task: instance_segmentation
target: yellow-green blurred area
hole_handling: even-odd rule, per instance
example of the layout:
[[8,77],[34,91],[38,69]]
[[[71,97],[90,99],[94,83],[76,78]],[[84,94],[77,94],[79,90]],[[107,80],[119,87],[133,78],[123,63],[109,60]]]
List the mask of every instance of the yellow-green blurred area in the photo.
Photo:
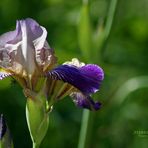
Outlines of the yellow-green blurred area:
[[[101,101],[103,105],[100,111],[94,112],[94,119],[92,131],[89,140],[88,148],[148,148],[148,0],[118,0],[115,15],[110,33],[103,47],[99,50],[95,49],[96,46],[90,50],[89,59],[83,55],[80,49],[78,34],[78,25],[80,12],[82,8],[82,0],[17,0],[0,0],[0,34],[15,29],[15,20],[30,17],[34,19],[47,29],[48,33],[48,41],[51,47],[55,49],[55,53],[58,58],[59,64],[71,60],[71,58],[75,57],[82,61],[89,63],[94,62],[94,49],[96,58],[95,63],[100,65],[104,70],[105,74],[105,78],[99,93],[94,95],[95,98]],[[82,113],[82,109],[75,107],[70,98],[68,97],[54,105],[53,111],[50,115],[50,123],[48,132],[40,148],[76,148],[78,144]],[[31,141],[27,126],[25,115],[25,105],[26,99],[23,94],[22,89],[13,79],[9,78],[0,81],[0,113],[3,113],[6,119],[12,135],[15,147],[16,148],[31,148]],[[110,4],[112,0],[89,0],[89,6],[91,25],[94,38],[97,33],[97,29],[99,25],[102,25],[102,30],[107,19]],[[145,131],[147,134],[137,134],[137,131]],[[85,28],[85,23],[82,24]],[[99,43],[99,37],[97,41]]]

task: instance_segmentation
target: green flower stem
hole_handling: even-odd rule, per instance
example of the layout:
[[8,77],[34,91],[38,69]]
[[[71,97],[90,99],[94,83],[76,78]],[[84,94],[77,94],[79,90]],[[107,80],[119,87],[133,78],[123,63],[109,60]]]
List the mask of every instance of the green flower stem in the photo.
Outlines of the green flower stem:
[[[105,46],[107,42],[110,35],[111,29],[113,25],[114,20],[117,6],[118,2],[118,0],[111,0],[110,3],[108,10],[108,12],[105,25],[103,25],[102,20],[98,27],[95,40],[94,41],[94,48],[95,54],[93,55],[94,57],[94,62],[100,61],[99,62],[99,64],[103,62],[102,57],[104,56],[102,56],[105,51]],[[98,57],[99,54],[99,59]]]
[[116,9],[118,0],[111,0],[108,13],[107,18],[107,19],[105,27],[105,34],[104,32],[106,39],[110,34],[110,33],[114,19]]
[[100,59],[105,50],[104,49],[105,44],[106,44],[108,39],[110,35],[111,30],[115,16],[118,2],[118,0],[111,0],[107,16],[105,27],[103,33],[103,39],[101,43],[99,51],[100,51]]
[[91,137],[90,136],[90,135],[92,128],[89,128],[92,126],[93,120],[93,113],[92,113],[88,110],[84,110],[83,113],[82,119],[82,123],[79,139],[78,148],[84,148],[89,147],[89,142],[91,141],[89,141]]
[[[91,113],[89,111],[85,110],[84,109],[83,113],[81,125],[80,135],[79,137],[78,148],[84,148],[89,147],[90,141],[89,143],[89,138],[87,137],[91,137],[92,133],[91,134],[93,123],[93,117]],[[101,57],[101,54],[105,51],[103,51],[104,49],[103,48],[107,41],[108,37],[109,37],[113,22],[114,18],[117,5],[118,0],[111,0],[108,13],[107,18],[107,19],[106,23],[101,40],[102,41],[98,41],[100,45],[98,45],[99,49],[97,49],[100,55],[100,57]],[[96,55],[99,55],[97,54],[95,55],[94,56],[94,61],[98,61],[98,60],[98,56],[97,58]],[[99,61],[100,62],[102,63],[102,61]],[[84,0],[83,2],[85,2]],[[103,58],[100,58],[101,59]]]
[[33,142],[33,148],[39,148],[39,145]]

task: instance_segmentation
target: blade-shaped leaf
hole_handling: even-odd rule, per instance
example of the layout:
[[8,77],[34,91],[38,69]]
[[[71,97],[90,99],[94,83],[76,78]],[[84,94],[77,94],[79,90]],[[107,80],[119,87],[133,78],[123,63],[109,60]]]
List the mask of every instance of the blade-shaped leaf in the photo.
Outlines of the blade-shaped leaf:
[[92,49],[92,31],[90,19],[89,12],[89,8],[88,3],[84,3],[82,6],[82,7],[79,19],[78,26],[78,40],[80,48],[81,51],[84,57],[88,59],[90,56]]

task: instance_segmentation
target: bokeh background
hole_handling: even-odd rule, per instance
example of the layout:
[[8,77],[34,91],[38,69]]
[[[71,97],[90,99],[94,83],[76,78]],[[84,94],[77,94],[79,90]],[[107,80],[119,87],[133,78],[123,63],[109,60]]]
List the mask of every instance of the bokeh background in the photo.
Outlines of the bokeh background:
[[[69,0],[0,0],[0,34],[14,29],[16,20],[28,17],[30,17],[36,20],[48,30],[48,41],[51,47],[55,49],[59,64],[71,60],[74,56],[87,63],[95,63],[100,65],[104,70],[105,74],[105,78],[99,93],[95,94],[94,98],[101,101],[103,105],[101,110],[93,113],[93,121],[91,125],[91,132],[89,132],[89,136],[87,148],[139,148],[148,148],[148,61],[148,0],[90,0],[88,6],[90,7],[85,12],[84,3],[80,0],[71,1]],[[53,111],[50,115],[50,123],[48,132],[40,148],[76,148],[78,144],[81,125],[82,114],[83,110],[75,107],[69,96],[55,105]],[[25,118],[25,105],[26,99],[23,94],[22,89],[13,79],[9,78],[4,80],[0,81],[0,113],[3,113],[7,121],[14,142],[15,148],[31,148],[31,142]],[[146,131],[147,134],[137,134],[137,131]],[[114,2],[116,6],[114,10]]]

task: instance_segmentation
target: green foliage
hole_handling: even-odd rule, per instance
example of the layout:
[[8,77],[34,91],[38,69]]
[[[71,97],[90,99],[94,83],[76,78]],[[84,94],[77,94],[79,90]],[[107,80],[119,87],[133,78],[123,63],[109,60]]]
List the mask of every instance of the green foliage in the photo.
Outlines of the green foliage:
[[92,44],[92,31],[90,18],[89,13],[89,6],[88,2],[86,3],[85,1],[81,9],[80,16],[78,24],[78,39],[81,52],[82,50],[82,54],[86,59],[90,59],[92,54],[91,52],[93,52],[92,49],[93,49]]
[[[109,10],[110,1],[106,0],[90,0],[89,7],[84,6],[80,0],[75,1],[63,0],[45,0],[41,1],[37,0],[12,0],[1,0],[0,5],[0,19],[1,17],[0,30],[1,34],[11,29],[14,29],[16,19],[31,17],[35,19],[41,24],[47,28],[48,34],[48,41],[51,47],[54,48],[59,64],[69,60],[74,57],[87,61],[88,63],[94,61],[94,55],[96,60],[95,62],[101,65],[105,72],[105,79],[99,93],[94,95],[97,99],[102,101],[103,105],[101,110],[94,113],[93,133],[90,137],[91,147],[96,148],[100,147],[103,148],[125,147],[144,148],[148,147],[147,138],[141,137],[134,132],[137,131],[148,130],[147,125],[148,112],[147,103],[148,94],[147,92],[148,88],[141,88],[127,94],[122,103],[117,105],[118,95],[122,98],[125,94],[127,89],[123,90],[124,84],[131,79],[138,76],[148,75],[148,63],[147,65],[148,53],[147,47],[148,39],[148,0],[119,0],[113,23],[108,38],[103,47],[99,46],[103,43],[99,43],[103,37],[102,33],[105,28],[106,20]],[[49,127],[47,134],[41,145],[41,148],[54,148],[77,147],[81,121],[82,110],[75,107],[69,98],[69,96],[55,105],[52,113],[50,114]],[[19,85],[8,78],[4,80],[0,81],[0,113],[4,113],[13,138],[15,148],[31,148],[31,142],[24,113],[25,109],[26,100]],[[79,21],[79,30],[77,30],[78,20],[80,13],[84,16]],[[83,31],[87,31],[86,35]],[[132,83],[132,87],[136,84]],[[100,52],[97,50],[101,48]],[[98,24],[100,24],[97,30]]]

